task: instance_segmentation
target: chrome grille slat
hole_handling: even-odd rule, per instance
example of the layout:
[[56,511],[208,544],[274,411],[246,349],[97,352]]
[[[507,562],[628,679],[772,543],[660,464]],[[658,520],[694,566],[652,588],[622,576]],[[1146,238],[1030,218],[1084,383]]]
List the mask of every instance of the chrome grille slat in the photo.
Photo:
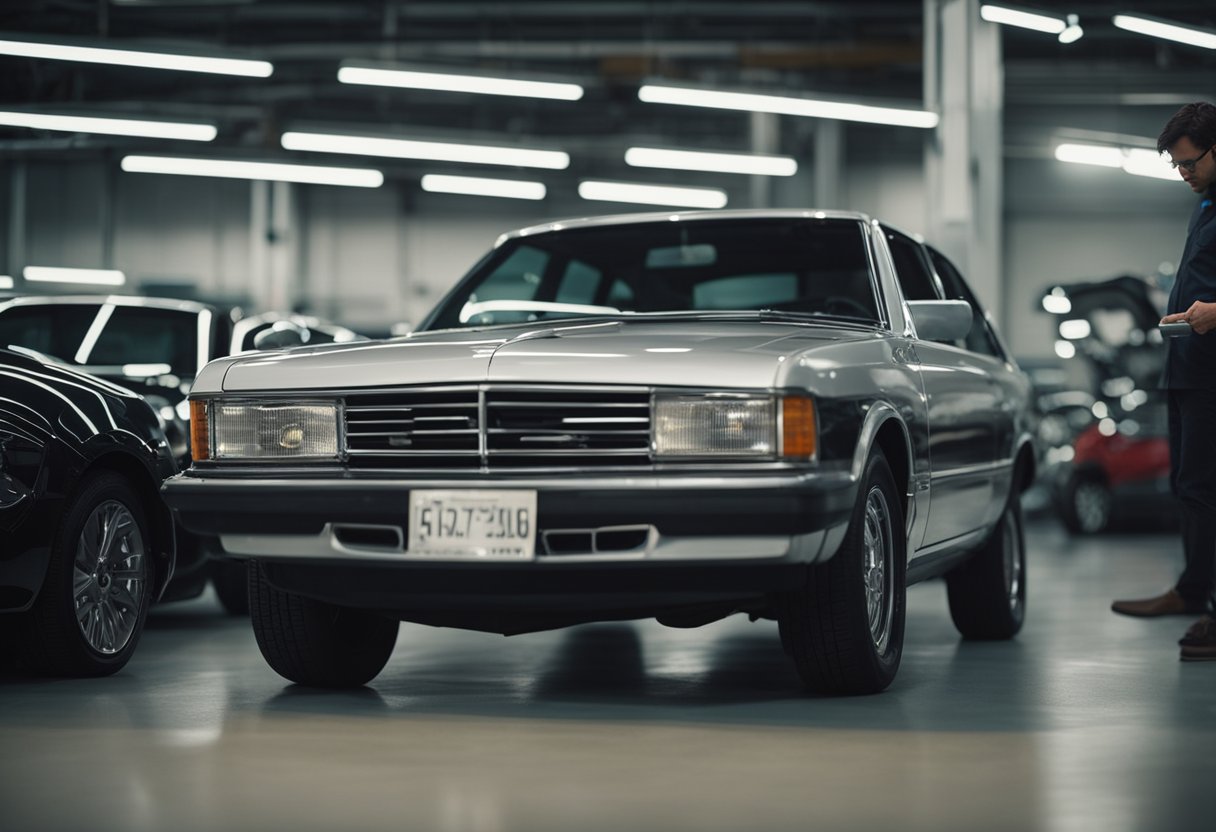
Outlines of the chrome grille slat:
[[578,387],[529,387],[485,385],[477,388],[418,388],[347,394],[346,401],[345,450],[352,467],[411,470],[426,469],[481,470],[584,467],[595,464],[630,467],[650,467],[650,390],[636,388]]

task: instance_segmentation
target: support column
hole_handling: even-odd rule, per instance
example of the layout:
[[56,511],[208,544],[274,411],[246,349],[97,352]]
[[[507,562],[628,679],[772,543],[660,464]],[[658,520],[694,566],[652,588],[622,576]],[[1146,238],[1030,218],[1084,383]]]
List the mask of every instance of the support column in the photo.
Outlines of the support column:
[[[752,112],[750,116],[750,139],[751,151],[756,154],[769,155],[777,154],[779,147],[779,116],[775,114]],[[762,208],[772,207],[773,197],[771,176],[751,176],[750,181],[750,195],[751,207]]]
[[9,191],[9,217],[8,215],[6,273],[13,277],[15,285],[21,286],[23,279],[23,270],[26,264],[27,216],[27,164],[23,161],[15,161],[10,164]]
[[251,237],[250,300],[256,309],[289,311],[295,299],[298,253],[294,230],[295,209],[294,205],[296,195],[292,183],[282,182],[252,181],[251,186]]
[[1002,126],[1004,86],[999,27],[979,19],[979,0],[925,0],[924,98],[926,107],[941,113],[941,121],[932,137],[926,142],[925,169],[927,201],[927,237],[960,268],[985,305],[1002,320],[1003,143]]
[[844,204],[842,173],[844,165],[843,143],[842,139],[843,129],[841,122],[833,119],[818,119],[815,124],[814,139],[814,207],[822,209],[844,209],[850,207]]

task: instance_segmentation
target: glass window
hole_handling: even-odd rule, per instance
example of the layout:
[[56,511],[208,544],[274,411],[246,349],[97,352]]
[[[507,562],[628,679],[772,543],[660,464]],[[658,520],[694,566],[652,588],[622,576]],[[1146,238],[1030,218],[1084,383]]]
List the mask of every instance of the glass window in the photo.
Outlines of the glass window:
[[973,321],[971,330],[959,346],[971,351],[1000,358],[1004,357],[1003,352],[990,329],[985,315],[960,273],[944,255],[930,247],[928,251],[946,294],[947,298],[965,300],[971,305]]
[[880,320],[862,226],[858,221],[834,219],[770,218],[637,223],[570,228],[509,241],[464,279],[423,328],[437,328],[572,317],[577,315],[722,310],[775,310],[875,322]]
[[921,245],[905,235],[884,228],[898,278],[904,295],[907,300],[937,300],[941,297],[931,270],[924,257]]
[[45,304],[11,307],[0,314],[0,345],[17,345],[73,363],[80,345],[97,314],[101,304],[75,304]]
[[117,306],[85,362],[92,366],[118,366],[126,364],[168,364],[174,374],[193,378],[197,370],[197,315],[177,310],[140,307]]

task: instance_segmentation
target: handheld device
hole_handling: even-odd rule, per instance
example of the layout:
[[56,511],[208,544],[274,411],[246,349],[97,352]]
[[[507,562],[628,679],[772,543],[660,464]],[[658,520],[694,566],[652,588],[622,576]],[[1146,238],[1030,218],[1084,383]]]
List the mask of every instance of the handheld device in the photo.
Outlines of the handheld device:
[[1162,323],[1158,325],[1159,330],[1163,336],[1172,337],[1192,334],[1192,329],[1190,323],[1183,321],[1174,321],[1176,322]]

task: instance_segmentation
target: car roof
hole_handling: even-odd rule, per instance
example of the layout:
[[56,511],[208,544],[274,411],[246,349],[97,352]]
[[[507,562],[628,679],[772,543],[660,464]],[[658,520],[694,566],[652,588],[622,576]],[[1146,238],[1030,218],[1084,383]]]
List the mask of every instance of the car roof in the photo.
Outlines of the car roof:
[[868,223],[872,220],[869,215],[858,211],[801,209],[732,209],[726,210],[674,211],[632,213],[568,219],[526,227],[502,234],[495,243],[495,248],[512,239],[563,230],[658,222],[691,222],[712,220],[763,219],[842,219]]
[[175,310],[196,313],[207,311],[215,312],[215,308],[207,304],[182,299],[138,296],[93,294],[94,295],[26,295],[0,301],[0,310],[18,306],[58,305],[92,303]]

